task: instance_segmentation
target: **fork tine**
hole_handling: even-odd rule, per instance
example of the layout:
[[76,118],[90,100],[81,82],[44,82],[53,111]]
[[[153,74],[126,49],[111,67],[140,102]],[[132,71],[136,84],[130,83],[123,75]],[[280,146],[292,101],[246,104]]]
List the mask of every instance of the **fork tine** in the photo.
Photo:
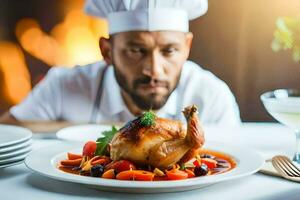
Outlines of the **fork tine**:
[[278,163],[279,163],[284,166],[286,171],[289,171],[290,174],[292,174],[292,176],[299,176],[299,174],[298,173],[294,171],[294,169],[290,167],[290,165],[285,161],[287,160],[280,158],[282,157],[277,157],[277,159]]
[[273,166],[281,175],[286,176],[292,176],[287,172],[286,172],[284,168],[278,164],[279,163],[275,160],[271,160],[273,161],[272,164]]
[[281,172],[282,175],[287,176],[293,176],[288,170],[287,171],[285,166],[280,163],[282,162],[280,162],[274,157],[272,160],[272,164],[276,170],[277,169],[280,173]]
[[284,156],[280,156],[280,158],[286,162],[293,170],[294,171],[300,176],[300,169],[295,165],[294,164],[288,157]]
[[278,166],[276,167],[281,167],[283,171],[284,170],[285,171],[287,175],[295,177],[299,177],[300,175],[299,170],[295,167],[297,166],[291,166],[289,158],[288,158],[284,156],[276,156],[272,159],[272,163],[277,163]]

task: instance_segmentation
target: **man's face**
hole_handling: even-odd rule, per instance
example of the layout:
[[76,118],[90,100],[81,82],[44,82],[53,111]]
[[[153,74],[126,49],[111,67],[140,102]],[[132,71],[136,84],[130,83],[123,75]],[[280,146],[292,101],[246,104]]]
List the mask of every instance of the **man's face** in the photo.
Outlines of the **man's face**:
[[117,81],[119,85],[122,89],[141,110],[147,110],[151,109],[156,110],[161,108],[166,102],[168,98],[178,84],[182,67],[188,56],[192,38],[192,33],[186,33],[171,31],[147,32],[136,31],[134,32],[130,32],[118,33],[111,38],[111,59],[114,69]]

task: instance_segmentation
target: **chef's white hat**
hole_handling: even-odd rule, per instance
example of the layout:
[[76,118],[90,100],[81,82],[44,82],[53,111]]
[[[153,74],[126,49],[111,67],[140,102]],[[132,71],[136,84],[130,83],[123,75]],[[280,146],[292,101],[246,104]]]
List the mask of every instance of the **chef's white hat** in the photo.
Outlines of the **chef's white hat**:
[[109,33],[112,34],[122,32],[139,30],[152,31],[169,30],[185,32],[189,31],[188,20],[194,19],[205,14],[207,11],[208,5],[207,0],[87,0],[85,6],[85,11],[89,14],[108,19],[109,29]]

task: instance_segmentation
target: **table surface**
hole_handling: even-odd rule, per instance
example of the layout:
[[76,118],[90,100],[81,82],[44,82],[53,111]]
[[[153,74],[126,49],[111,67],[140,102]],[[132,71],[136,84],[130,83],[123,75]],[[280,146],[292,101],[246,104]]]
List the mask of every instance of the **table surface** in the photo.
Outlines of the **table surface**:
[[[0,170],[0,199],[6,200],[27,199],[37,200],[60,199],[68,200],[81,199],[136,199],[140,200],[149,199],[153,200],[158,199],[171,200],[188,199],[219,199],[223,200],[230,199],[265,199],[276,200],[287,199],[291,200],[296,199],[300,199],[300,191],[299,184],[280,178],[257,173],[246,177],[216,184],[200,189],[189,191],[172,193],[150,194],[132,194],[101,191],[89,188],[83,185],[59,181],[36,174],[27,168],[24,164],[20,164],[6,168]],[[205,128],[207,140],[217,140],[226,143],[238,143],[254,149],[261,153],[266,159],[280,153],[290,156],[294,153],[295,137],[291,130],[275,123],[245,123],[240,127],[235,128],[212,126]],[[35,134],[33,140],[33,149],[54,145],[61,142],[55,138],[55,134]]]

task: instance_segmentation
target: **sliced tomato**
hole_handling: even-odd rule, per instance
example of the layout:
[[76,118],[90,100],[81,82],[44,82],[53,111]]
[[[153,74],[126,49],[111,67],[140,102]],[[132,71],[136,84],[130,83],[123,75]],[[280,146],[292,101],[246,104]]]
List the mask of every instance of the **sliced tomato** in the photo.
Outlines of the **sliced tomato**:
[[206,164],[209,169],[213,169],[217,167],[217,161],[213,159],[209,158],[202,158],[201,161],[202,163]]
[[180,180],[188,178],[188,174],[187,172],[176,169],[171,169],[173,170],[166,171],[166,174],[169,180]]
[[128,171],[123,171],[117,174],[116,178],[119,180],[129,180],[146,181],[153,181],[155,174],[151,172],[142,170],[126,170]]
[[79,159],[69,160],[63,160],[61,161],[61,165],[71,167],[71,166],[74,167],[79,166],[81,164],[82,158],[77,158]]
[[197,159],[193,162],[193,163],[195,167],[199,167],[201,165],[201,161]]
[[68,152],[67,155],[67,156],[69,160],[73,160],[77,159],[82,158],[82,155],[78,154],[76,154]]
[[188,178],[196,177],[195,176],[195,175],[193,171],[189,169],[185,169],[184,171],[188,174]]
[[119,173],[123,171],[131,170],[135,170],[136,168],[133,162],[126,160],[118,160],[120,161],[116,161],[108,165],[107,164],[107,169],[115,169],[117,174],[118,173]]
[[111,170],[107,170],[107,171],[103,173],[102,178],[111,179],[115,179],[115,170],[113,169],[109,169]]
[[84,145],[83,150],[82,156],[83,154],[83,156],[87,156],[91,157],[94,156],[97,146],[96,142],[94,141],[89,141]]

